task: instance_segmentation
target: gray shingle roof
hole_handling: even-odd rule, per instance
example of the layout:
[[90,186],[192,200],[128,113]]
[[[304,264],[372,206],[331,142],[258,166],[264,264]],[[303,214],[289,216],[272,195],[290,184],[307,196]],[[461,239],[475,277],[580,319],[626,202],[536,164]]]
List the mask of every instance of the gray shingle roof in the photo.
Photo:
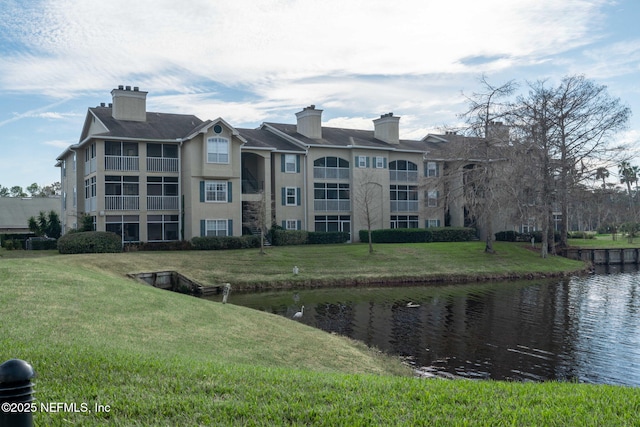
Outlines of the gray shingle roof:
[[147,122],[142,122],[121,120],[117,120],[112,117],[112,109],[109,107],[96,107],[89,109],[106,127],[110,131],[99,135],[107,137],[159,140],[173,140],[185,137],[204,123],[201,119],[194,115],[171,114],[163,113],[147,112]]
[[41,211],[47,213],[52,210],[60,215],[61,207],[61,199],[58,197],[44,197],[28,198],[6,197],[0,197],[0,232],[4,229],[24,229],[28,230],[28,221],[30,217],[37,217]]

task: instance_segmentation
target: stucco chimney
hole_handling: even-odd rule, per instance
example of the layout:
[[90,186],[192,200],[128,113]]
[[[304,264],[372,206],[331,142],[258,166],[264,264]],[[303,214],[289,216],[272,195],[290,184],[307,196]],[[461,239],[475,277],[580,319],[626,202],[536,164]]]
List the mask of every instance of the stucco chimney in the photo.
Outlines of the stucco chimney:
[[311,139],[322,139],[321,116],[323,110],[316,109],[314,104],[305,108],[296,114],[297,120],[297,132]]
[[492,142],[496,144],[504,145],[508,144],[510,136],[510,126],[504,124],[503,122],[494,121],[489,123],[487,127],[487,133],[486,138]]
[[387,114],[383,114],[380,118],[373,120],[374,124],[374,136],[375,138],[390,144],[399,144],[399,123],[400,117],[394,116],[392,112]]
[[132,91],[130,86],[122,87],[124,86],[119,86],[118,88],[111,91],[112,97],[112,116],[118,120],[123,120],[145,122],[146,120],[146,96],[148,92],[139,91],[137,87]]

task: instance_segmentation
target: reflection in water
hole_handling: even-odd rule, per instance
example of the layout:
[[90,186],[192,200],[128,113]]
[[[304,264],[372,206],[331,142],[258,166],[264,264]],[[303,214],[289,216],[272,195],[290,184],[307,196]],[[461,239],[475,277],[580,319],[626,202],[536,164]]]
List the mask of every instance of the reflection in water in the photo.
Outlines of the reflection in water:
[[301,321],[312,326],[354,338],[390,353],[408,357],[417,365],[468,378],[528,380],[574,380],[582,382],[640,386],[640,272],[617,269],[588,277],[549,281],[508,282],[488,284],[379,288],[324,289],[292,292],[237,294],[231,299],[234,303],[290,317],[304,304],[305,312]]

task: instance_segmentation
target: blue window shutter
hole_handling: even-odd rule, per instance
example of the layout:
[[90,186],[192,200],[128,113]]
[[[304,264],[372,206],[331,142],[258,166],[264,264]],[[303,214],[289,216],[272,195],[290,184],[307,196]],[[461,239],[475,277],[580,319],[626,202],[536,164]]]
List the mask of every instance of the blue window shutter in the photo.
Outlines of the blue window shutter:
[[228,219],[228,236],[233,236],[233,219]]
[[383,160],[383,168],[385,168],[386,170],[387,166],[387,159],[386,156]]
[[232,183],[230,180],[227,184],[227,202],[230,203],[232,202]]
[[296,228],[297,230],[301,230],[301,220],[297,220]]
[[286,220],[282,220],[282,228],[285,229],[286,229]]
[[355,164],[354,167],[359,167],[359,156],[355,156],[354,163]]
[[370,166],[370,160],[371,158],[367,156],[366,159],[366,167],[369,168]]
[[296,155],[296,173],[300,173],[300,155]]
[[205,183],[204,181],[200,181],[200,202],[204,202],[205,200]]
[[298,188],[296,188],[296,193],[297,205],[300,206],[301,204],[301,190],[298,186]]
[[281,190],[282,206],[286,205],[286,188],[284,187],[282,187]]
[[206,235],[206,220],[200,220],[200,235],[201,237],[205,237]]
[[281,154],[281,172],[284,173],[285,171],[285,154]]

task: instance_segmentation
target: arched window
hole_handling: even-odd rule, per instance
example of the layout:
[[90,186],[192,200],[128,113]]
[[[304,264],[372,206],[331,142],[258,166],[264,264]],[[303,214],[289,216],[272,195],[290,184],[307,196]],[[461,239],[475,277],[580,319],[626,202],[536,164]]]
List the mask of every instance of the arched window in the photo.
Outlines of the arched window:
[[411,182],[418,182],[418,165],[410,161],[404,160],[397,160],[389,163],[390,181]]
[[314,160],[314,178],[321,179],[349,179],[349,162],[346,160],[338,157],[329,156]]

